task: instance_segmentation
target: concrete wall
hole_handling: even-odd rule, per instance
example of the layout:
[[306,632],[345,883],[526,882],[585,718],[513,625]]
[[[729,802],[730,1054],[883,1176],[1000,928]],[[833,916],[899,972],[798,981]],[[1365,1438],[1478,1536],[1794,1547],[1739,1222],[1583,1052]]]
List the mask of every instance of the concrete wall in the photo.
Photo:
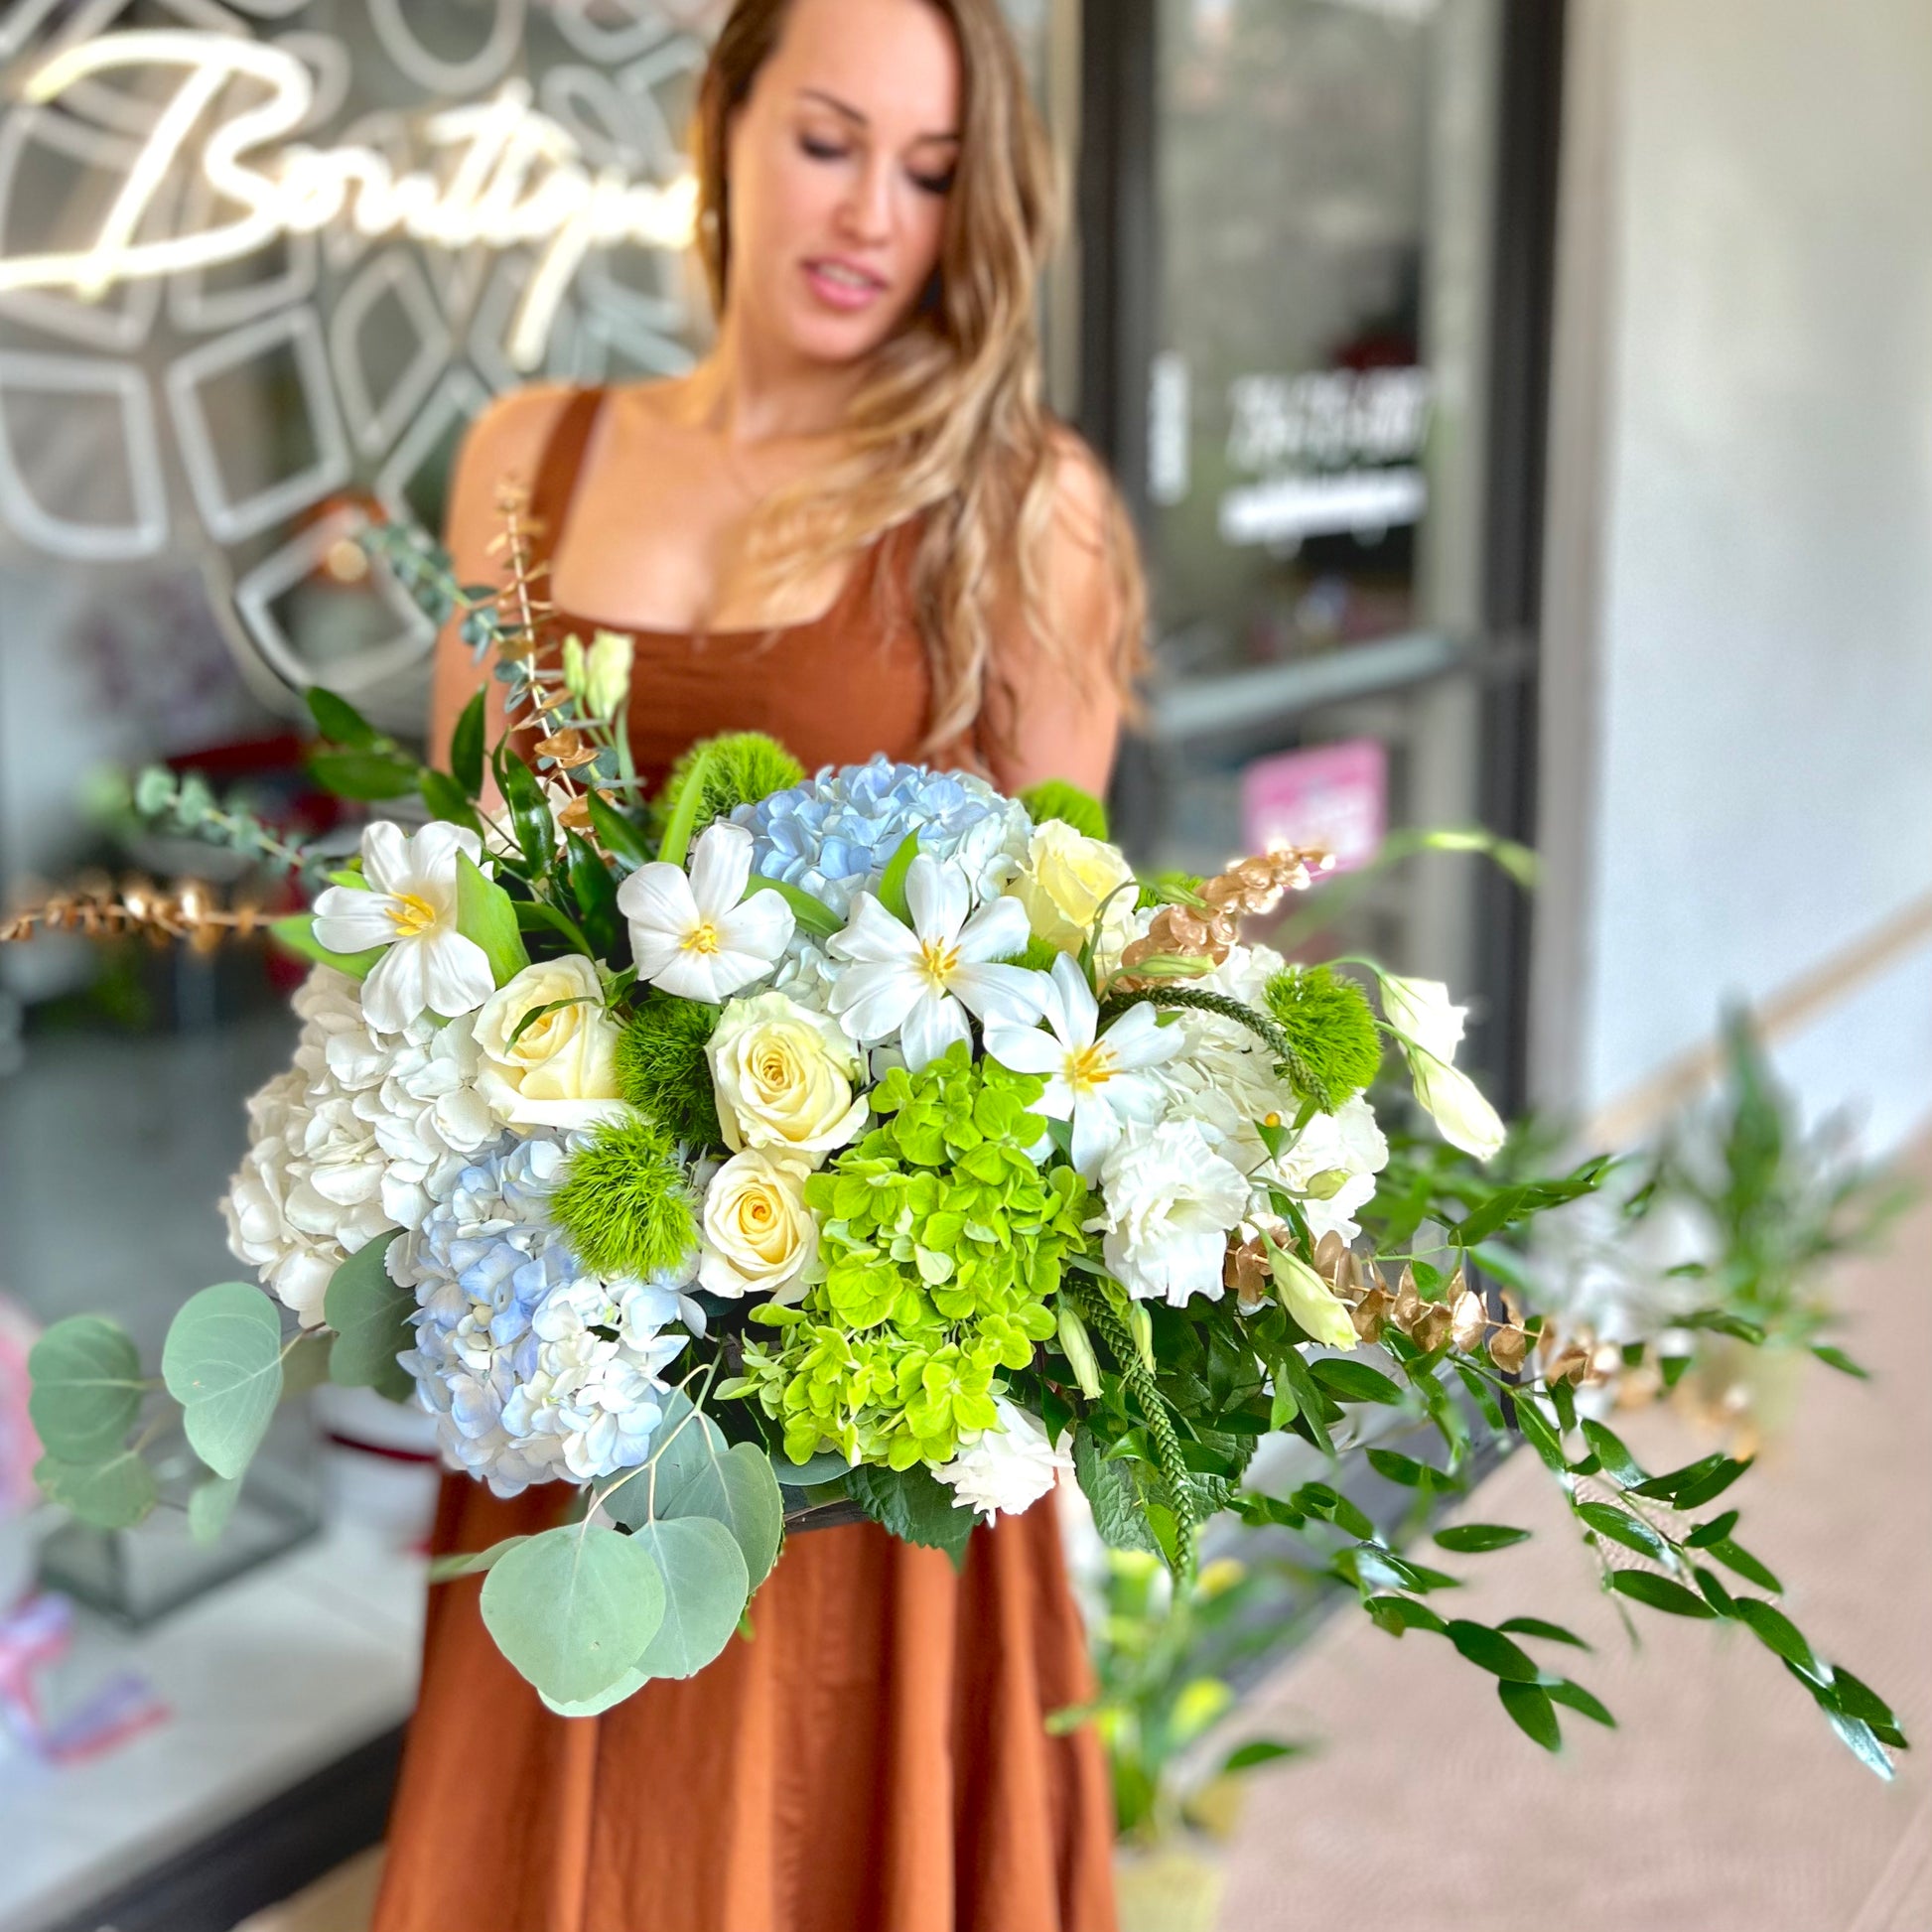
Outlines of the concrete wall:
[[1872,935],[1932,896],[1932,6],[1925,0],[1574,0],[1555,421],[1543,827],[1553,880],[1539,937],[1536,1035],[1542,1097],[1585,1113],[1600,1109],[1709,1036],[1725,994],[1764,1001],[1836,959],[1848,990],[1810,1009],[1779,1045],[1787,1072],[1816,1107],[1859,1102],[1875,1141],[1893,1142],[1932,1114],[1932,925],[1863,979],[1856,968]]

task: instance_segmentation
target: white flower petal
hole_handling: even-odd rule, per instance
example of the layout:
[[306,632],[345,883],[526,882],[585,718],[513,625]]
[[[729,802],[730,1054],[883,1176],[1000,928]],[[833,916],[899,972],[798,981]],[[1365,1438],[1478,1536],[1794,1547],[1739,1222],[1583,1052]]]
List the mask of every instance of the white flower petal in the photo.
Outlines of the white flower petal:
[[[737,906],[744,897],[751,870],[753,838],[749,830],[720,820],[707,828],[694,843],[690,860],[691,892],[704,914],[715,921]],[[768,896],[782,904],[777,894]]]
[[1162,1027],[1157,1009],[1144,1002],[1132,1006],[1111,1024],[1104,1037],[1118,1064],[1125,1068],[1138,1068],[1164,1064],[1184,1050],[1187,1037],[1179,1025]]
[[409,863],[411,872],[419,882],[433,881],[447,885],[453,896],[457,871],[456,858],[460,852],[479,864],[486,877],[491,867],[483,860],[482,841],[476,832],[444,820],[433,820],[419,830],[409,842]]
[[653,862],[638,868],[619,887],[617,906],[633,928],[641,925],[654,932],[669,933],[679,940],[700,922],[701,917],[689,878],[681,868],[664,862]]
[[315,903],[314,933],[318,943],[337,953],[351,954],[390,944],[397,938],[398,929],[388,909],[392,901],[385,896],[359,890],[332,887],[320,895]]
[[1059,1037],[1071,1048],[1078,1049],[1092,1044],[1098,1028],[1098,1006],[1086,975],[1073,956],[1061,953],[1052,964],[1048,987],[1042,990],[1045,1017]]
[[496,989],[487,957],[480,945],[455,930],[433,931],[419,938],[398,943],[396,952],[415,947],[423,956],[422,977],[425,1002],[430,1010],[448,1019],[476,1011]]
[[360,844],[363,874],[376,892],[394,895],[410,889],[414,878],[408,842],[400,827],[392,821],[378,820],[365,827]]
[[970,1042],[970,1032],[965,1013],[957,999],[926,993],[916,1000],[900,1024],[900,1040],[908,1068],[916,1072],[938,1059],[956,1042]]
[[972,916],[958,933],[958,949],[962,960],[976,963],[1010,958],[1025,951],[1031,935],[1025,910],[1016,898],[1003,897],[991,901]]
[[1068,1057],[1068,1048],[1056,1035],[1038,1028],[1027,1028],[995,1022],[986,1028],[985,1048],[987,1055],[1013,1071],[1043,1076],[1060,1074]]
[[[914,929],[922,940],[950,944],[960,938],[971,903],[971,886],[961,869],[922,853],[913,859],[905,881],[905,897]],[[1018,951],[1025,946],[1023,915],[1021,943],[1007,951]]]
[[898,1031],[907,1012],[922,993],[919,978],[897,963],[885,962],[851,966],[832,984],[830,1006],[848,1036],[867,1043],[889,1038]]
[[1121,1138],[1121,1124],[1108,1100],[1095,1094],[1075,1097],[1072,1110],[1072,1133],[1069,1157],[1076,1172],[1086,1178],[1094,1178],[1106,1157]]
[[362,984],[362,1010],[369,1025],[382,1033],[401,1033],[424,1012],[428,1004],[420,948],[398,944],[389,947]]
[[1022,968],[999,964],[961,964],[949,977],[950,990],[982,1021],[1020,1022],[1038,1018],[1044,975]]
[[826,950],[835,958],[864,964],[915,959],[919,954],[919,940],[912,931],[893,915],[873,894],[863,892],[856,897],[847,927],[826,941]]
[[759,891],[714,921],[727,951],[756,956],[768,968],[784,950],[792,936],[796,917],[781,894]]

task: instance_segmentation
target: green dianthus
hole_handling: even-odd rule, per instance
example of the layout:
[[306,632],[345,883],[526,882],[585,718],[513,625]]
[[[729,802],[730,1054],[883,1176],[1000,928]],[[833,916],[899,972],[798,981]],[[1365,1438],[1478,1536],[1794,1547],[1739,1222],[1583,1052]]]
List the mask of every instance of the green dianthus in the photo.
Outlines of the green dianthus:
[[693,836],[740,804],[754,803],[801,782],[806,775],[803,765],[777,742],[762,733],[748,732],[717,735],[694,744],[674,764],[652,806],[653,821],[660,836],[680,801],[686,783],[702,759],[704,762],[703,795],[693,827]]
[[1324,1112],[1330,1113],[1373,1081],[1382,1058],[1381,1036],[1366,995],[1357,983],[1336,974],[1331,967],[1291,967],[1271,978],[1265,989],[1266,1010],[1285,1033],[1294,1052],[1290,1064],[1296,1085]]
[[552,1215],[585,1266],[602,1277],[646,1280],[681,1263],[697,1240],[693,1198],[671,1136],[653,1120],[633,1119],[600,1126],[589,1144],[574,1156],[552,1200]]
[[1049,819],[1063,821],[1085,837],[1105,841],[1110,837],[1108,815],[1103,801],[1065,780],[1049,779],[1024,790],[1020,795],[1020,801],[1036,824]]
[[1002,963],[1009,964],[1035,971],[1050,971],[1054,963],[1061,955],[1060,949],[1035,935],[1030,935],[1027,947],[1023,952],[1013,955]]
[[712,1077],[705,1050],[720,1016],[720,1009],[698,1002],[657,993],[637,1009],[621,1034],[617,1050],[617,1067],[621,1096],[681,1141],[694,1146],[715,1146],[722,1142]]

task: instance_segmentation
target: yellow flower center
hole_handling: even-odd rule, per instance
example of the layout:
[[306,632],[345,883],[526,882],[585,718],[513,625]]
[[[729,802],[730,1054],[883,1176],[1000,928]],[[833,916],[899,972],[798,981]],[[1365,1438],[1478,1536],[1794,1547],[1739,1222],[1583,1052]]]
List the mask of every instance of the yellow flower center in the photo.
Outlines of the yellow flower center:
[[389,912],[399,939],[418,937],[436,924],[438,915],[435,908],[423,897],[415,894],[403,893],[396,895]]
[[943,994],[949,990],[951,979],[959,964],[959,952],[957,947],[940,941],[923,941],[920,948],[919,969],[934,992]]
[[1092,1092],[1113,1079],[1117,1069],[1113,1052],[1103,1041],[1096,1041],[1086,1047],[1069,1054],[1066,1061],[1064,1076],[1075,1092]]
[[716,925],[708,920],[703,920],[687,932],[682,941],[682,950],[705,955],[718,954],[722,949],[722,938]]

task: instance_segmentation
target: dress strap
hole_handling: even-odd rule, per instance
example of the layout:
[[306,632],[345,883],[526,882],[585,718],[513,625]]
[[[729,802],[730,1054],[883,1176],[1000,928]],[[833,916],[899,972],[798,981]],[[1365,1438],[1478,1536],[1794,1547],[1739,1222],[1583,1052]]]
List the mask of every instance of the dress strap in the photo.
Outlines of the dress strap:
[[538,458],[529,511],[535,528],[532,547],[535,562],[547,562],[555,559],[580,479],[583,458],[609,391],[601,385],[572,392],[557,417]]

